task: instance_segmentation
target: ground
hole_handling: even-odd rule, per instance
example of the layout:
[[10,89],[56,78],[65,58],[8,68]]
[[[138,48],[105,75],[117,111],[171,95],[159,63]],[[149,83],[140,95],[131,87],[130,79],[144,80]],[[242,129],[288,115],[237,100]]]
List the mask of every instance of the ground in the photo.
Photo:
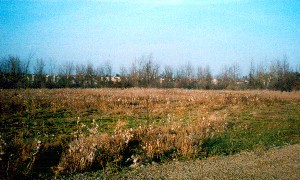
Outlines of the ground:
[[259,150],[252,152],[244,152],[235,155],[223,157],[219,156],[200,160],[192,160],[180,162],[179,161],[175,161],[164,164],[154,164],[121,172],[113,175],[98,173],[91,173],[77,174],[70,179],[95,179],[99,178],[118,179],[291,179],[300,179],[300,144],[281,147],[282,148],[273,148],[267,151]]

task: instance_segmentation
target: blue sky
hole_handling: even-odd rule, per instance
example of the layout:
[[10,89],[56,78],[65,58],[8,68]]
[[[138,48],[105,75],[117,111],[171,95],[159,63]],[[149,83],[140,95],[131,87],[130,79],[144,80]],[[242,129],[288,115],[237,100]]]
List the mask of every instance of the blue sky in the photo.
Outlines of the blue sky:
[[100,65],[106,61],[111,61],[116,73],[121,65],[129,66],[134,59],[145,55],[152,54],[154,58],[161,66],[170,65],[176,67],[190,61],[195,67],[209,65],[215,73],[219,71],[223,65],[232,65],[235,61],[239,63],[244,74],[248,71],[251,59],[258,63],[262,62],[266,63],[287,56],[292,67],[300,64],[300,1],[296,0],[195,0],[188,1],[182,0],[89,0],[85,1],[73,0],[1,0],[0,5],[0,56],[17,55],[24,59],[32,52],[38,57],[58,64],[68,61],[72,61],[76,64],[90,62],[96,65]]

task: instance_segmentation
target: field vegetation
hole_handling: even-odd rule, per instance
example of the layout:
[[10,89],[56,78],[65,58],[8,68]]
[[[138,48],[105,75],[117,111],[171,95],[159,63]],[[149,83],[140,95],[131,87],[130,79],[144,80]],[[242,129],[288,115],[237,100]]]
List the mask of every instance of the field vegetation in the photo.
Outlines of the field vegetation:
[[0,144],[2,177],[11,178],[35,177],[52,178],[79,172],[100,170],[104,173],[114,173],[125,167],[134,168],[154,162],[159,163],[167,161],[205,158],[216,155],[229,155],[238,153],[242,151],[264,150],[276,146],[280,146],[288,144],[296,144],[300,142],[300,92],[256,91],[233,91],[166,89],[145,89],[141,88],[119,89],[52,89],[0,90],[0,119],[1,135]]

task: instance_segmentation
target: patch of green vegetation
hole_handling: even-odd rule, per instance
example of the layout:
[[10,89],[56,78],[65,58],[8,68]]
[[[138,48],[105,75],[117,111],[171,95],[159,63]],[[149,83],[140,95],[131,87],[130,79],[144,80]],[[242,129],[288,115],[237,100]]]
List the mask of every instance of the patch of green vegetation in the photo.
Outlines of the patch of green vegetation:
[[237,117],[230,117],[227,123],[228,128],[225,132],[216,134],[215,136],[211,137],[205,139],[201,147],[199,147],[202,152],[201,155],[202,157],[204,153],[206,157],[216,155],[229,155],[238,153],[244,150],[248,150],[251,151],[260,148],[267,150],[271,147],[278,146],[282,146],[288,144],[294,144],[300,142],[300,118],[297,114],[299,113],[297,108],[288,106],[290,105],[288,103],[283,106],[273,107],[275,109],[266,109],[260,108],[258,114],[254,116],[249,110],[244,111],[240,113]]

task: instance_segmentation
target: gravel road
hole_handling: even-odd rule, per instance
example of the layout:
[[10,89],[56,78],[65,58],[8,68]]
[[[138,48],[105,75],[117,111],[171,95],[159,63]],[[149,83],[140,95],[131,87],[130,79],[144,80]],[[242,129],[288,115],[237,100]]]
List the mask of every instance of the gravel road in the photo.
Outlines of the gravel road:
[[274,148],[267,151],[244,152],[235,155],[223,157],[212,157],[207,159],[186,161],[182,162],[175,161],[163,164],[152,163],[152,165],[148,165],[144,167],[139,167],[126,172],[122,172],[118,174],[103,174],[99,172],[87,173],[77,173],[76,175],[69,177],[64,177],[61,179],[277,179],[300,180],[300,144],[292,145],[279,148]]
[[203,160],[199,160],[180,162],[171,162],[167,164],[160,165],[156,164],[130,171],[124,174],[120,174],[109,178],[116,179],[296,179],[300,179],[300,145],[295,145],[287,146],[280,148],[275,148],[268,151],[245,152],[236,155],[224,157],[214,157]]

